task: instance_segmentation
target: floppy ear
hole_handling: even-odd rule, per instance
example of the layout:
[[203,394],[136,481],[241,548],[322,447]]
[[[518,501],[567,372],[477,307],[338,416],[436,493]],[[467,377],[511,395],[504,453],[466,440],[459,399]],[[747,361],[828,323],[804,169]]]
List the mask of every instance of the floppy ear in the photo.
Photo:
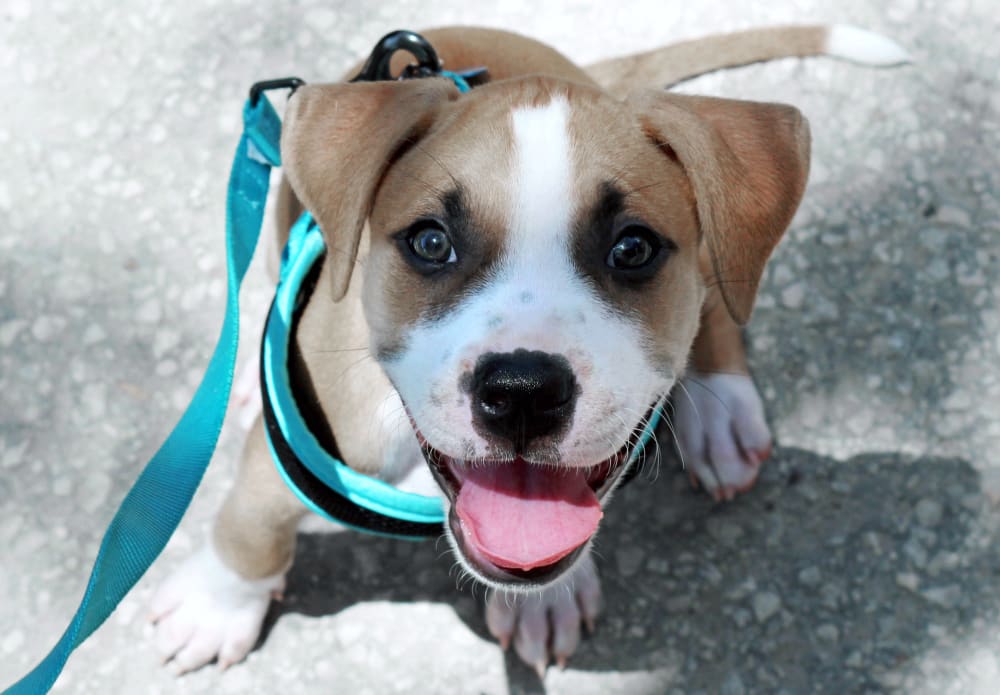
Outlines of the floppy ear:
[[808,174],[810,137],[807,121],[796,108],[784,105],[644,91],[630,98],[646,134],[670,156],[676,156],[686,172],[694,192],[703,242],[707,245],[715,277],[730,315],[740,325],[748,320],[765,263],[790,222],[802,196]]
[[286,109],[281,140],[281,153],[286,175],[296,195],[322,229],[328,251],[325,263],[329,265],[334,300],[340,300],[346,293],[364,225],[367,220],[379,182],[400,150],[420,137],[431,127],[441,106],[459,95],[451,81],[427,78],[417,80],[367,83],[345,83],[302,86],[291,98]]

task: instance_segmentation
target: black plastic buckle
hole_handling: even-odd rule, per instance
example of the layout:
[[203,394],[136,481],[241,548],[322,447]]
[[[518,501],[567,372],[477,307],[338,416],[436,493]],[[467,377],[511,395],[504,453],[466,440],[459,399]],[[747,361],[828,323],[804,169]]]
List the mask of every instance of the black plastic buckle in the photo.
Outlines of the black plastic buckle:
[[392,56],[399,50],[406,50],[418,61],[416,65],[408,65],[400,76],[400,79],[435,76],[441,74],[441,64],[437,54],[433,47],[423,36],[409,30],[397,30],[386,35],[376,44],[359,74],[350,80],[350,82],[368,81],[382,81],[398,79],[392,75],[390,67]]
[[289,88],[293,94],[297,88],[306,84],[305,81],[297,77],[287,77],[283,78],[261,81],[252,85],[249,92],[249,100],[251,106],[256,106],[262,93],[269,90]]

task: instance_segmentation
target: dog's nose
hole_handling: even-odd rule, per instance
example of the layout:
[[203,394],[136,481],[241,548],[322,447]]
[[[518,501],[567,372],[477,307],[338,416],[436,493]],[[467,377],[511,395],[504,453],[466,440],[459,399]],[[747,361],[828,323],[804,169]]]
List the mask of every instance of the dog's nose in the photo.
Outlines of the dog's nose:
[[519,349],[510,353],[489,353],[480,357],[473,373],[470,386],[474,419],[491,433],[512,441],[517,453],[521,453],[528,443],[535,438],[555,433],[570,421],[575,404],[577,388],[576,379],[565,357],[542,352]]

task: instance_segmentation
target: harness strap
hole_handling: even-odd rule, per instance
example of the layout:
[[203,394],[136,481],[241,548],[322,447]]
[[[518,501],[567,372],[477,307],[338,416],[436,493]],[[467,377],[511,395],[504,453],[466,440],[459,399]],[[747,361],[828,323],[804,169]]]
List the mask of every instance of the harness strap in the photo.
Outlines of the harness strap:
[[307,211],[292,227],[282,258],[280,277],[262,337],[260,382],[267,439],[275,464],[283,480],[308,508],[327,519],[359,530],[393,537],[417,539],[439,536],[443,532],[444,512],[440,498],[404,492],[383,481],[355,471],[341,461],[337,451],[327,449],[312,431],[304,415],[306,411],[296,396],[289,368],[290,355],[301,309],[307,304],[325,253],[325,246],[320,229]]
[[269,101],[265,98],[246,103],[243,111],[244,129],[233,164],[227,194],[226,244],[228,281],[226,310],[221,333],[203,380],[186,411],[124,499],[105,534],[79,609],[55,647],[30,673],[6,690],[3,695],[36,695],[47,692],[61,672],[71,652],[105,621],[128,591],[136,584],[164,547],[188,507],[216,447],[228,403],[237,352],[239,310],[238,301],[239,288],[253,254],[259,236],[272,166],[280,165],[279,144],[280,122]]

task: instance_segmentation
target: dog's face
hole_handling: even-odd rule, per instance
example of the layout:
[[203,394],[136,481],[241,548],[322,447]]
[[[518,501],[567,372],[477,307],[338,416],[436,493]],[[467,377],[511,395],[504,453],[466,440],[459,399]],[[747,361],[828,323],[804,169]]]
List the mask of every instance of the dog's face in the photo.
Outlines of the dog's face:
[[[291,183],[328,235],[340,234],[366,216],[370,221],[370,248],[365,262],[364,309],[371,333],[371,349],[400,394],[430,467],[450,503],[449,534],[466,568],[486,583],[527,588],[550,582],[570,568],[592,538],[606,504],[653,409],[660,405],[683,370],[696,331],[706,283],[728,262],[714,257],[715,271],[707,270],[706,210],[698,197],[713,195],[691,171],[692,157],[712,155],[689,151],[712,146],[711,139],[679,144],[663,135],[654,114],[586,87],[535,78],[488,85],[460,98],[438,87],[412,86],[375,156],[382,160],[376,171],[356,174],[367,182],[367,206],[352,217],[329,198],[353,193],[320,182],[311,139],[287,135]],[[749,284],[750,300],[733,292],[734,313],[749,305],[759,272],[752,278],[732,277],[733,284]],[[297,97],[285,131],[309,121],[309,108]],[[328,147],[343,148],[343,125],[326,131]],[[338,102],[357,108],[380,97]],[[368,123],[369,137],[381,137],[377,126]],[[342,236],[330,248],[344,249]]]

